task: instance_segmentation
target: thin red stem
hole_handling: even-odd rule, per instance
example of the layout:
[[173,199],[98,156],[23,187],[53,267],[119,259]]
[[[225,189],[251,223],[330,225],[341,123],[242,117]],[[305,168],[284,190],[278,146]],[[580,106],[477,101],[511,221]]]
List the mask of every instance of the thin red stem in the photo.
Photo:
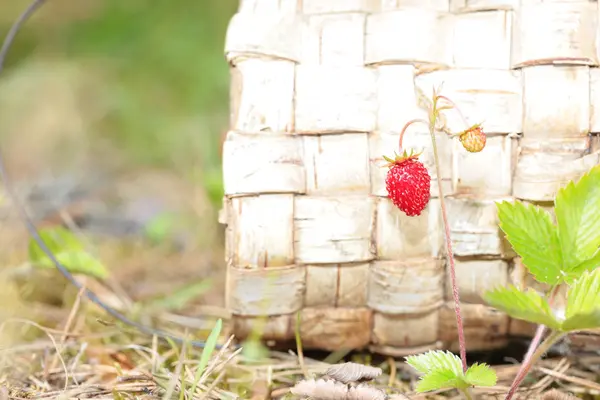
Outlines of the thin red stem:
[[439,95],[436,97],[439,99],[441,99],[447,102],[454,108],[461,118],[467,128],[470,126],[467,120],[464,115],[460,110],[456,104],[451,100],[445,96]]
[[407,122],[400,133],[399,142],[400,151],[402,152],[403,137],[408,127],[415,123],[423,123],[428,126],[431,137],[435,164],[441,208],[445,234],[447,255],[449,265],[454,307],[456,317],[460,356],[464,373],[468,369],[466,353],[466,345],[463,322],[460,304],[460,296],[456,276],[456,271],[453,252],[446,206],[443,192],[439,159],[435,135],[435,131],[436,121],[439,110],[437,107],[437,99],[442,98],[454,105],[449,99],[441,96],[437,96],[434,89],[432,109],[430,111],[429,122],[422,119],[415,119]]
[[[533,364],[532,358],[540,344],[546,328],[544,325],[539,325],[536,331],[536,333],[530,344],[527,352],[524,358],[520,368],[504,400],[511,400],[514,395],[515,395],[518,388],[529,372]],[[550,290],[550,297],[548,302],[551,306],[560,286],[556,286]]]
[[452,246],[452,242],[450,234],[450,230],[442,186],[442,182],[439,159],[435,135],[435,126],[438,113],[437,104],[437,97],[434,95],[430,119],[429,129],[431,137],[436,170],[439,196],[445,233],[447,256],[449,265],[450,275],[456,320],[460,355],[464,372],[466,372],[468,367],[466,353],[466,345],[463,322],[460,304],[460,295],[456,277],[456,271]]
[[[525,367],[523,372],[520,378],[520,382],[526,377],[529,371],[535,362],[541,358],[551,347],[553,345],[565,335],[563,332],[557,331],[553,331],[539,346],[533,354],[529,362]],[[517,386],[511,387],[505,399],[511,399],[516,393],[518,385]]]
[[520,385],[528,373],[531,367],[531,359],[536,350],[541,342],[544,333],[546,328],[544,325],[539,325],[536,331],[536,333],[530,344],[530,345],[519,370],[504,400],[509,400],[513,398],[517,391]]
[[443,197],[439,167],[436,166],[438,177],[438,184],[442,214],[445,231],[446,245],[450,274],[456,319],[459,344],[459,350],[464,372],[467,372],[466,344],[460,304],[460,296],[456,278],[456,272],[451,240],[450,235],[450,231],[447,214],[445,203]]
[[402,148],[404,134],[410,125],[417,123],[422,123],[428,126],[430,126],[428,122],[422,119],[415,119],[408,121],[403,128],[400,134],[399,139],[399,149],[401,153],[403,148],[403,146]]

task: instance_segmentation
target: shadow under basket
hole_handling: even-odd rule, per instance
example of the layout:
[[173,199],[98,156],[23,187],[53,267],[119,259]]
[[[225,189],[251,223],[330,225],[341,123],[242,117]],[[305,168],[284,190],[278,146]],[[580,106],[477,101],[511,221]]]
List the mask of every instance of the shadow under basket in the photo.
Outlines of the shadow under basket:
[[[223,148],[225,197],[220,219],[226,226],[227,306],[233,316],[233,333],[241,340],[256,331],[265,339],[280,342],[293,341],[299,313],[301,339],[306,348],[329,350],[368,348],[379,353],[401,356],[430,349],[457,349],[456,321],[449,282],[438,186],[439,179],[447,206],[468,349],[474,351],[504,347],[512,336],[533,336],[536,326],[512,319],[484,304],[481,293],[498,285],[514,284],[520,287],[542,287],[531,278],[500,232],[495,202],[514,199],[533,203],[551,211],[557,189],[599,163],[600,101],[600,73],[596,38],[598,34],[598,2],[393,0],[294,0],[273,2],[242,0],[228,27],[225,50],[231,72],[231,122]],[[485,150],[471,154],[441,132],[437,137],[441,176],[436,175],[428,126],[412,125],[404,136],[403,147],[423,151],[420,159],[430,171],[432,200],[420,216],[408,217],[393,206],[387,195],[382,157],[397,151],[400,131],[408,121],[426,117],[422,99],[443,83],[442,92],[459,106],[469,125],[482,122],[488,136]],[[446,126],[455,133],[466,129],[465,123],[456,112],[446,112]],[[578,344],[598,347],[599,331],[577,334]]]

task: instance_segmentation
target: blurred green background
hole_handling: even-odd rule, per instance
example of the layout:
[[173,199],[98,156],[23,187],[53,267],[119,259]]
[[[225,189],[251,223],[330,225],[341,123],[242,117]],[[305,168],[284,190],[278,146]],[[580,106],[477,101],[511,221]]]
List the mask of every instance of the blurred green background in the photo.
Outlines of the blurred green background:
[[[33,213],[41,226],[63,225],[69,220],[82,230],[77,232],[112,273],[109,280],[137,301],[172,293],[179,284],[200,282],[204,297],[194,298],[201,304],[220,304],[222,300],[223,233],[217,219],[222,193],[220,146],[228,124],[229,72],[223,51],[227,24],[239,5],[235,0],[109,0],[83,1],[49,0],[23,28],[8,55],[6,69],[0,77],[0,140],[10,175],[23,189],[23,199],[42,198]],[[18,221],[4,222],[0,234],[0,262],[3,269],[12,271],[27,261],[27,235]],[[29,3],[23,0],[0,1],[0,34],[4,36],[13,22]],[[4,296],[17,296],[22,300],[24,290],[18,287],[4,291]],[[45,299],[37,303],[59,307],[62,303]],[[125,228],[125,222],[142,226],[141,230]],[[62,297],[66,288],[59,285],[54,296]],[[26,293],[41,292],[35,286]]]
[[[110,141],[130,163],[173,169],[187,174],[192,167],[202,167],[203,173],[212,175],[218,168],[218,147],[219,133],[226,126],[228,99],[228,69],[222,53],[227,24],[237,6],[237,1],[228,0],[210,1],[178,0],[174,1],[106,0],[83,2],[56,0],[47,3],[20,33],[8,57],[7,68],[12,69],[27,68],[27,64],[48,62],[77,70],[91,80],[85,100],[102,115],[85,127],[90,138],[99,136]],[[0,5],[1,33],[5,33],[19,12],[28,4],[25,0],[11,0]],[[9,94],[18,98],[18,92]]]

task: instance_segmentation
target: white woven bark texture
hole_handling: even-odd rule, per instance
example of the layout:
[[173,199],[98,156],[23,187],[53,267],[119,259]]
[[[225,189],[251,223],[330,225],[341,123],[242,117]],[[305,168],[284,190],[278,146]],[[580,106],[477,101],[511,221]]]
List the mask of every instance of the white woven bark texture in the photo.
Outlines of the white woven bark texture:
[[[598,6],[597,1],[483,0],[242,0],[226,34],[226,54],[231,66],[231,123],[224,147],[223,171],[226,196],[221,221],[227,225],[227,304],[234,317],[234,333],[242,339],[258,328],[265,340],[284,341],[293,339],[299,310],[301,335],[305,346],[330,350],[368,347],[380,353],[402,355],[433,348],[457,349],[456,328],[447,275],[437,179],[441,179],[447,202],[469,349],[487,349],[504,345],[511,335],[531,335],[534,328],[484,306],[480,293],[499,284],[533,285],[499,231],[495,201],[517,198],[550,208],[557,188],[599,163],[600,93]],[[436,177],[427,127],[413,125],[405,135],[404,146],[425,151],[421,157],[432,175],[432,201],[420,217],[408,217],[394,207],[387,197],[381,158],[397,149],[400,130],[409,120],[426,117],[420,93],[427,95],[442,84],[442,92],[460,107],[469,124],[482,122],[489,139],[482,153],[471,154],[441,133],[438,140],[442,177]],[[447,127],[456,132],[467,128],[457,113],[447,112]]]

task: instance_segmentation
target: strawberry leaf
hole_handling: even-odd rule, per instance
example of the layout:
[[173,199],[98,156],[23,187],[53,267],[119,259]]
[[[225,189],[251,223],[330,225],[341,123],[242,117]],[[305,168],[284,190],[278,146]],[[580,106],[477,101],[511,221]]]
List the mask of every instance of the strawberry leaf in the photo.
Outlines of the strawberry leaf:
[[494,371],[485,364],[475,364],[468,369],[466,374],[463,372],[461,359],[456,355],[448,351],[429,351],[423,354],[407,357],[405,361],[423,375],[417,384],[416,391],[420,393],[435,390],[453,388],[460,389],[464,389],[470,386],[492,386],[496,384],[496,375]]
[[427,373],[434,370],[451,370],[455,375],[462,374],[462,363],[460,358],[454,354],[448,351],[429,351],[419,355],[408,356],[405,361],[419,372],[423,373]]
[[563,330],[568,331],[590,329],[600,327],[600,269],[596,269],[592,272],[585,271],[580,278],[573,283],[567,294],[567,301],[565,313],[566,320],[563,323]]
[[580,331],[582,330],[600,328],[600,309],[597,309],[588,313],[578,314],[572,316],[564,321],[560,329],[565,332]]
[[461,377],[456,376],[452,370],[442,369],[440,370],[435,370],[428,373],[421,377],[416,387],[416,392],[421,393],[434,390],[454,388],[463,389],[469,386]]
[[547,301],[539,294],[530,288],[525,291],[521,291],[513,285],[505,287],[500,287],[490,291],[485,292],[483,295],[484,300],[491,306],[504,312],[515,319],[525,320],[533,323],[542,324],[552,329],[560,329],[560,323],[554,316]]
[[597,252],[600,245],[600,199],[600,165],[594,167],[584,175],[576,182],[572,181],[558,191],[555,200],[555,210],[558,229],[558,234],[566,272],[572,271],[576,269],[581,273],[584,269],[576,268],[584,262],[592,258]]
[[526,205],[519,201],[511,202],[504,201],[497,204],[500,227],[504,232],[509,242],[522,259],[523,263],[537,281],[553,285],[558,283],[564,278],[561,272],[563,264],[561,250],[556,227],[552,222],[550,215],[543,209],[530,205]]
[[464,388],[468,386],[464,379],[464,375],[462,369],[462,363],[460,358],[454,354],[448,351],[429,351],[423,354],[407,357],[406,362],[418,371],[424,374],[421,378],[415,390],[420,393],[428,391],[449,388]]
[[476,363],[469,367],[466,373],[466,382],[471,386],[492,386],[496,385],[497,381],[497,377],[495,371],[485,364]]
[[571,269],[568,275],[565,280],[569,285],[578,277],[583,273],[587,271],[591,271],[597,268],[600,264],[600,248],[592,257],[582,262],[575,267]]

